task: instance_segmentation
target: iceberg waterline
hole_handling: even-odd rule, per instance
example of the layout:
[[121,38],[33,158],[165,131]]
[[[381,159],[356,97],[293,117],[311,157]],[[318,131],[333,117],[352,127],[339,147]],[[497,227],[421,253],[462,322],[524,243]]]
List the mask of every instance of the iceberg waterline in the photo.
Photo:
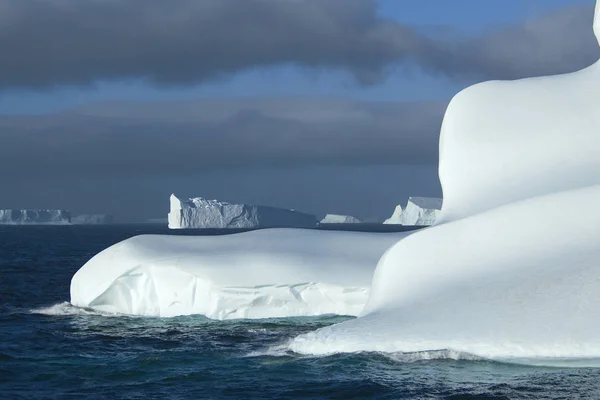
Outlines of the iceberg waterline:
[[373,272],[378,259],[391,245],[412,232],[386,234],[288,229],[270,229],[223,236],[185,236],[147,235],[132,237],[97,254],[74,275],[71,284],[71,303],[76,306],[93,308],[100,311],[149,316],[170,316],[199,314],[216,319],[308,316],[329,314],[358,315],[367,300]]
[[[600,203],[600,63],[571,74],[506,82],[496,81],[476,85],[461,92],[451,101],[444,118],[440,141],[440,177],[444,194],[443,208],[437,226],[418,232],[393,246],[381,259],[376,269],[369,301],[358,319],[325,328],[296,338],[289,345],[294,351],[313,354],[361,351],[395,351],[408,352],[437,349],[450,349],[497,359],[530,358],[600,358],[600,254],[600,211],[593,208],[582,211],[582,205]],[[600,35],[599,4],[593,29]]]

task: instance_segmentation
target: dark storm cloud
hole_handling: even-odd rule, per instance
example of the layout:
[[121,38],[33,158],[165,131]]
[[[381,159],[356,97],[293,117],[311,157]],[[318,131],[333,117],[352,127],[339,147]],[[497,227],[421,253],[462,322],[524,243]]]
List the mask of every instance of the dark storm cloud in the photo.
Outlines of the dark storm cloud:
[[106,79],[143,78],[155,84],[192,84],[227,77],[242,70],[288,64],[317,69],[335,69],[347,71],[364,84],[381,81],[388,67],[404,62],[421,67],[432,72],[468,81],[493,78],[514,78],[571,71],[585,66],[598,57],[597,45],[592,33],[593,5],[569,7],[531,21],[489,32],[481,37],[461,37],[448,32],[439,37],[379,16],[376,0],[29,0],[0,0],[0,88],[39,88],[65,84],[86,84]]
[[[288,101],[280,99],[272,102],[249,101],[236,104],[223,112],[223,104],[202,101],[189,103],[184,107],[179,103],[169,109],[168,102],[162,105],[164,116],[154,117],[153,107],[114,105],[126,118],[114,113],[111,117],[106,109],[35,117],[0,117],[0,178],[11,180],[47,176],[77,177],[136,176],[160,175],[173,176],[183,173],[197,173],[211,171],[325,165],[433,164],[437,162],[439,129],[446,102],[402,103],[363,103],[343,101],[289,101],[289,108],[284,106]],[[209,113],[218,114],[219,108],[222,115],[209,120]],[[189,117],[178,110],[188,111],[196,109]]]
[[362,81],[369,82],[379,77],[381,69],[405,53],[419,41],[412,30],[377,17],[375,0],[57,0],[0,0],[0,47],[5,55],[0,60],[0,86],[40,86],[58,84],[84,84],[99,79],[142,77],[157,83],[180,84],[205,81],[249,68],[289,63],[312,67],[339,68],[348,70]]

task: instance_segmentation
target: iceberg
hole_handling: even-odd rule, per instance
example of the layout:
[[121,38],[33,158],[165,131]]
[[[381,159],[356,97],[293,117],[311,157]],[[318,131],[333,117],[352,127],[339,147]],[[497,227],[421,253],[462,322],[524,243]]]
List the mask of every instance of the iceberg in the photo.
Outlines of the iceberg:
[[434,224],[440,212],[442,205],[442,199],[437,198],[419,197],[409,197],[406,207],[403,209],[401,205],[396,206],[392,216],[382,223],[386,224],[416,226],[428,226]]
[[105,214],[83,214],[79,215],[71,217],[71,223],[79,225],[92,225],[105,224],[109,224],[113,223],[113,219],[111,215]]
[[64,210],[26,209],[5,209],[0,211],[0,224],[7,225],[37,225],[61,225],[70,224],[71,218],[69,211]]
[[135,315],[169,317],[181,315],[200,314],[214,319],[259,318],[322,315],[326,314],[357,315],[362,309],[367,300],[373,272],[379,258],[393,244],[411,233],[370,233],[325,231],[302,229],[266,229],[221,236],[142,235],[134,237],[113,245],[93,257],[73,277],[71,283],[71,302],[74,306],[85,307],[106,312]]
[[442,207],[442,199],[437,198],[419,197],[409,197],[406,207],[402,213],[400,219],[402,225],[419,226],[427,226],[435,224],[437,218]]
[[402,224],[402,217],[403,209],[401,205],[397,205],[394,210],[392,216],[384,221],[383,224],[387,224],[396,225]]
[[352,216],[332,214],[327,214],[324,219],[320,220],[320,224],[336,224],[357,223],[361,223],[361,221],[357,218]]
[[[296,337],[288,346],[294,351],[313,354],[362,351],[411,352],[445,349],[496,359],[519,360],[588,359],[600,358],[600,245],[600,211],[593,207],[582,210],[582,205],[600,203],[600,68],[598,62],[583,70],[565,75],[482,83],[466,89],[454,97],[447,109],[441,129],[439,174],[443,189],[444,203],[436,225],[420,231],[396,244],[385,253],[375,270],[371,295],[359,318]],[[600,38],[600,3],[596,7],[594,31]]]
[[296,211],[271,207],[240,204],[234,204],[201,198],[191,198],[187,200],[182,200],[172,194],[170,198],[170,211],[168,215],[168,225],[170,229],[226,229],[230,228],[237,229],[272,228],[280,227],[313,228],[318,224],[315,216]]

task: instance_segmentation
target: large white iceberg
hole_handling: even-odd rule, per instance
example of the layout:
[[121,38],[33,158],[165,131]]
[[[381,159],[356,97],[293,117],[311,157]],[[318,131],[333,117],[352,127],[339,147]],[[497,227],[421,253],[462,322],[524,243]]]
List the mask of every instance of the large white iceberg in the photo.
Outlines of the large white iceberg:
[[322,224],[336,224],[357,223],[361,223],[361,221],[357,218],[352,216],[333,214],[327,214],[324,219],[323,219],[319,222]]
[[400,221],[402,225],[419,226],[427,226],[435,224],[442,207],[442,199],[437,198],[419,197],[409,197],[406,208],[404,210],[401,215]]
[[114,245],[96,255],[75,274],[71,283],[71,303],[76,306],[87,307],[103,311],[137,315],[165,317],[192,314],[200,314],[215,319],[305,316],[329,314],[358,315],[367,300],[373,272],[379,258],[390,246],[410,233],[389,233],[385,234],[294,229],[269,229],[224,236],[184,236],[144,235],[131,238]]
[[[418,232],[395,245],[381,259],[375,272],[371,296],[360,318],[298,337],[289,346],[296,351],[306,353],[324,353],[367,350],[414,352],[426,350],[449,349],[495,358],[600,358],[600,210],[589,204],[600,203],[600,62],[576,73],[506,82],[488,82],[466,89],[453,99],[444,118],[441,135],[439,172],[444,194],[443,210],[436,226]],[[600,6],[596,6],[595,33],[600,34]]]
[[0,211],[0,224],[11,225],[20,225],[24,224],[29,225],[34,225],[38,224],[43,225],[62,225],[69,224],[71,220],[70,212],[65,210],[41,209],[5,209]]
[[218,228],[222,229],[231,228],[241,229],[286,227],[309,228],[317,226],[317,221],[315,216],[296,211],[271,207],[241,204],[232,204],[215,200],[209,200],[202,198],[191,198],[187,200],[178,199],[173,193],[170,198],[170,211],[168,215],[168,225],[170,229],[195,229]]

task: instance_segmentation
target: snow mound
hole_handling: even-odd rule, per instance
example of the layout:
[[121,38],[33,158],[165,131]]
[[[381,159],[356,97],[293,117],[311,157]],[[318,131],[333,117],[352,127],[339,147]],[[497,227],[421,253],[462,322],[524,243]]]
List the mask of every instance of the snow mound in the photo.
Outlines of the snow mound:
[[379,258],[390,246],[410,233],[385,234],[288,229],[270,229],[223,236],[184,236],[144,235],[131,238],[112,246],[96,255],[75,274],[71,282],[71,303],[76,306],[89,308],[103,312],[166,317],[181,315],[200,314],[215,319],[309,316],[330,314],[357,315],[362,309],[367,300],[373,272]]
[[402,225],[419,226],[423,226],[434,225],[442,207],[442,199],[437,198],[417,197],[409,197],[407,205],[402,214],[400,219]]
[[113,219],[111,215],[103,214],[81,214],[71,218],[71,223],[79,225],[90,225],[109,224],[113,223]]
[[172,194],[170,198],[170,211],[168,215],[169,229],[196,229],[217,228],[221,229],[234,228],[238,229],[286,227],[307,228],[315,227],[317,223],[315,216],[291,210],[262,206],[239,204],[234,204],[201,198],[192,198],[184,201]]
[[[449,105],[443,123],[440,141],[440,177],[445,198],[438,225],[418,232],[395,245],[382,257],[375,271],[371,296],[360,318],[298,337],[290,343],[289,348],[302,353],[323,353],[359,351],[413,352],[446,349],[497,359],[591,359],[600,357],[600,245],[600,210],[594,207],[582,209],[582,205],[600,203],[600,62],[576,73],[506,82],[496,81],[476,85],[459,93]],[[600,34],[600,5],[593,28]]]
[[396,225],[402,224],[402,217],[403,209],[401,205],[397,205],[391,217],[387,219],[383,222],[383,224],[387,224]]
[[327,214],[324,219],[319,222],[322,224],[330,224],[351,223],[362,223],[359,219],[352,216],[341,215],[333,214]]
[[69,224],[71,219],[69,211],[63,210],[28,209],[6,209],[4,210],[0,210],[0,224],[13,225],[20,225],[24,224],[31,225],[39,224],[44,225],[60,225]]

